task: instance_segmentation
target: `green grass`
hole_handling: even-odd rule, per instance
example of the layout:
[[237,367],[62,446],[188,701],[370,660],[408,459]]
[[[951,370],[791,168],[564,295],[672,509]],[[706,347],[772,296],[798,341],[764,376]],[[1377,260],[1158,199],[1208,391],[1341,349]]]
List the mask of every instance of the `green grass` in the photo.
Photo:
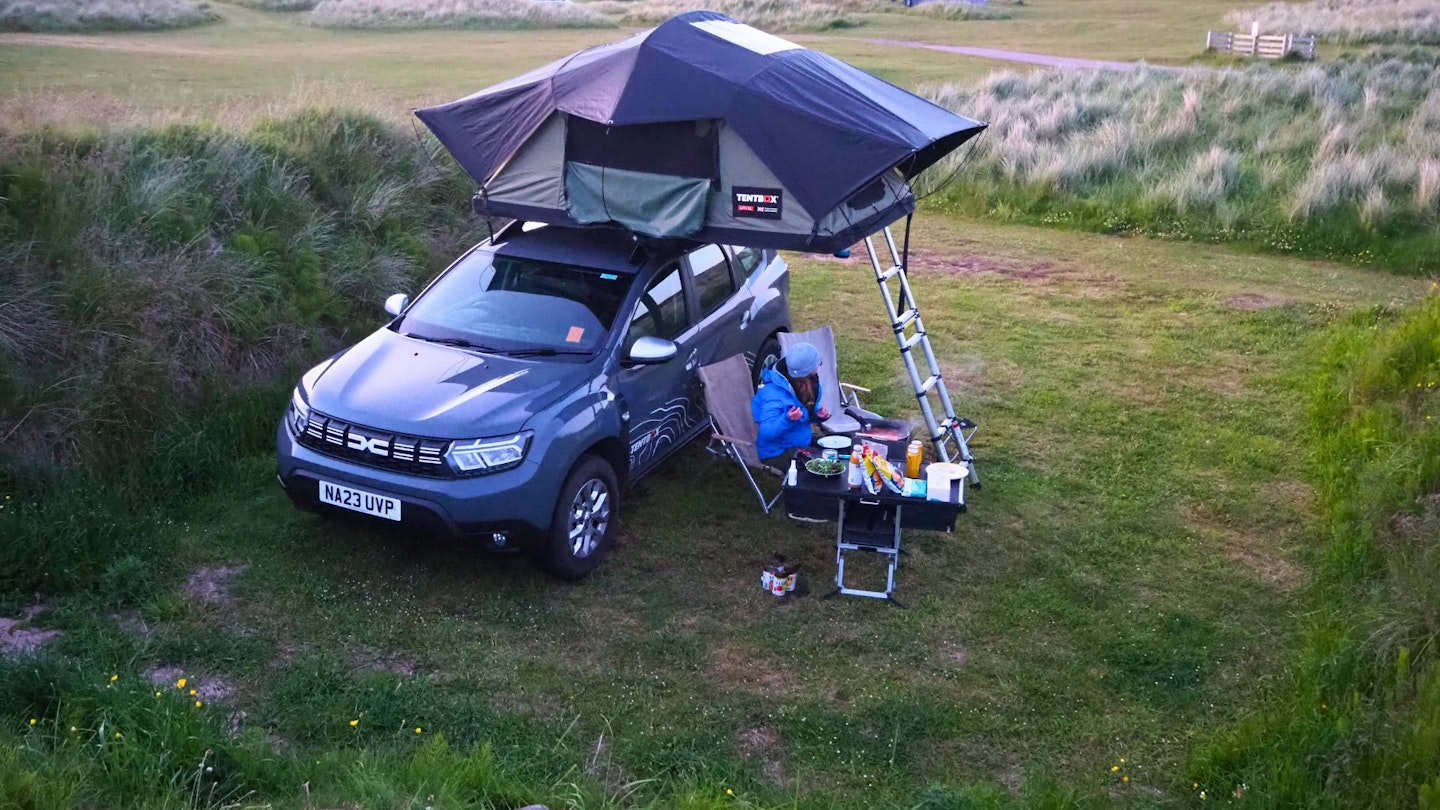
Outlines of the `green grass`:
[[[579,49],[619,38],[615,30],[498,32],[436,31],[382,32],[319,29],[306,24],[305,15],[268,13],[230,4],[214,5],[222,23],[167,33],[36,40],[0,34],[0,70],[13,79],[0,88],[0,109],[10,127],[52,126],[84,130],[108,126],[210,120],[245,126],[278,109],[332,102],[362,109],[408,124],[412,108],[458,98]],[[862,15],[864,26],[820,37],[800,37],[804,45],[829,52],[903,85],[973,79],[1004,63],[864,43],[865,39],[913,40],[1105,59],[1178,63],[1203,51],[1203,30],[1216,27],[1229,4],[1218,0],[1184,4],[1156,0],[1143,4],[1104,0],[1014,6],[1015,19],[958,21],[897,14]]]
[[[170,502],[133,496],[158,487],[164,468],[45,494],[14,478],[0,534],[39,549],[65,530],[95,541],[95,564],[60,581],[42,565],[22,584],[12,578],[2,615],[17,615],[37,591],[47,609],[33,623],[66,633],[46,654],[3,664],[0,722],[16,751],[0,764],[0,784],[29,784],[38,806],[185,801],[206,748],[225,766],[215,794],[280,805],[360,803],[367,807],[464,806],[479,792],[498,807],[532,801],[581,807],[720,807],[742,802],[757,806],[846,807],[863,794],[874,806],[1145,805],[1188,797],[1194,746],[1264,707],[1257,684],[1283,669],[1297,643],[1291,615],[1303,607],[1310,500],[1305,479],[1302,381],[1323,348],[1319,330],[1353,308],[1418,295],[1423,285],[1355,270],[1188,246],[946,220],[929,213],[919,221],[915,283],[962,411],[984,423],[978,446],[986,481],[954,536],[915,534],[899,575],[904,611],[866,600],[818,601],[834,568],[827,530],[758,514],[737,475],[718,469],[696,482],[699,448],[689,448],[628,497],[618,553],[584,585],[563,587],[520,561],[323,522],[294,511],[275,488],[263,436],[284,403],[284,387],[256,391],[256,409],[219,404],[213,415],[254,427],[232,462],[211,466],[209,495]],[[895,414],[912,407],[862,264],[793,257],[797,326],[836,325],[844,378],[876,389],[872,403]],[[147,672],[173,666],[199,684],[223,681],[232,693],[195,711],[165,685],[157,705]],[[758,589],[759,566],[777,549],[800,562],[806,595],[780,603]],[[186,577],[205,567],[246,566],[227,602],[209,606],[186,596]],[[97,743],[100,724],[141,741],[122,753]],[[243,711],[237,738],[225,731]],[[24,558],[14,542],[3,559]]]

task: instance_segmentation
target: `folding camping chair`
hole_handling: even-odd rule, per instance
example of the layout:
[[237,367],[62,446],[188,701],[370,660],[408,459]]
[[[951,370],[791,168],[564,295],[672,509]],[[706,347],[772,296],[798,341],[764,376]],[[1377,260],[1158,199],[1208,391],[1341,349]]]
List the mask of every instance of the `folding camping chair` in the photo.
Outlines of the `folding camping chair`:
[[712,434],[705,450],[715,457],[733,459],[740,466],[767,515],[783,493],[783,489],[767,500],[752,471],[762,471],[779,478],[784,476],[781,471],[763,463],[757,453],[758,428],[752,415],[751,404],[754,394],[750,368],[743,355],[737,355],[697,369],[704,387],[706,406],[711,420]]
[[821,359],[818,373],[821,385],[822,396],[819,404],[831,413],[831,417],[823,422],[822,427],[829,433],[855,434],[868,426],[887,421],[879,415],[864,409],[858,398],[859,393],[870,393],[870,389],[839,381],[833,327],[826,326],[806,332],[794,333],[781,332],[778,336],[783,356],[788,353],[791,347],[799,343],[809,343],[816,348]]

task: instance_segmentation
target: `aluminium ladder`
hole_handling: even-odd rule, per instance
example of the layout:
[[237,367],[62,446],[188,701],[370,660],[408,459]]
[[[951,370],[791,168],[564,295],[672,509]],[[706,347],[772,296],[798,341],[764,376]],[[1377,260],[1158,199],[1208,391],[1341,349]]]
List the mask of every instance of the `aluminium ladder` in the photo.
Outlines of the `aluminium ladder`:
[[[945,462],[960,460],[967,464],[971,486],[980,487],[980,479],[969,446],[969,441],[979,427],[968,419],[957,417],[916,303],[907,275],[910,218],[906,219],[904,252],[898,249],[890,227],[886,226],[879,234],[865,238],[864,242],[871,265],[880,288],[903,361],[938,458]],[[889,256],[888,269],[882,262],[875,246],[875,239],[882,234]],[[929,373],[923,377],[913,351],[918,345]]]

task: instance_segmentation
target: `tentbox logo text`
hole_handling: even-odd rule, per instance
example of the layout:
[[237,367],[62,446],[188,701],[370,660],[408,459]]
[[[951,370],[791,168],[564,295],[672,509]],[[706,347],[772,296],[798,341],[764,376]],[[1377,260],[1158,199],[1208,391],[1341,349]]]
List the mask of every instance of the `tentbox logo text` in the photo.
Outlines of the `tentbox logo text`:
[[737,218],[781,219],[783,202],[782,190],[777,188],[743,187],[732,187],[733,216]]

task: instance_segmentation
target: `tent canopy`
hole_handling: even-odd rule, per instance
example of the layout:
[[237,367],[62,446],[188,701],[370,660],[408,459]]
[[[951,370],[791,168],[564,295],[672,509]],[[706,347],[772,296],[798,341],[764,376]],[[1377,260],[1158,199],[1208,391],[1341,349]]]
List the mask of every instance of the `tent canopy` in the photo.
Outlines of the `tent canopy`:
[[914,199],[906,182],[975,135],[985,127],[836,59],[751,28],[713,11],[685,12],[647,32],[578,53],[460,100],[415,111],[478,185],[476,212],[567,225],[617,223],[642,234],[815,251],[837,250],[913,211]]

